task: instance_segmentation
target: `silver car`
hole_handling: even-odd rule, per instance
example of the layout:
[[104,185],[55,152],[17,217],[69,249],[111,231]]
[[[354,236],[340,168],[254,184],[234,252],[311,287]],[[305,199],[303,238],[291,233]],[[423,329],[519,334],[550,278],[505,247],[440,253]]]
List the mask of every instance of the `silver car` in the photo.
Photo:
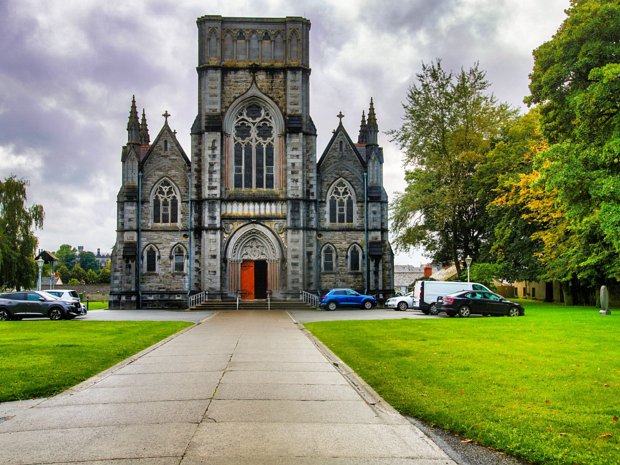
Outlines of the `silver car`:
[[413,291],[401,296],[396,296],[389,299],[385,302],[385,307],[389,308],[393,308],[399,311],[405,311],[409,308],[413,308],[414,304],[413,303]]

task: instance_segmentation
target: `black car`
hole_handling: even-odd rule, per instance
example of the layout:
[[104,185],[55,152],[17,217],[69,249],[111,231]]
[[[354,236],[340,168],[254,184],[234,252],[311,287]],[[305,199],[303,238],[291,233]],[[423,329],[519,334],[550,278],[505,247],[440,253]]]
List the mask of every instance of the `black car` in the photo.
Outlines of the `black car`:
[[524,310],[523,306],[517,303],[507,300],[501,296],[491,292],[477,291],[468,290],[454,293],[438,298],[437,305],[439,312],[444,312],[453,317],[457,315],[464,317],[468,317],[472,314],[493,315],[520,316],[524,316]]
[[83,314],[81,306],[79,302],[65,301],[43,291],[20,291],[0,294],[0,321],[13,319],[49,317],[52,320],[70,319]]

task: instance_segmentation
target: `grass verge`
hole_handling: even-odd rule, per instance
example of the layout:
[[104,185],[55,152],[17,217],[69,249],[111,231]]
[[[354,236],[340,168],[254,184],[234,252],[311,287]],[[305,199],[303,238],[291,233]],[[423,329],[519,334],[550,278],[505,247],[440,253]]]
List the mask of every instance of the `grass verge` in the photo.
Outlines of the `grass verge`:
[[620,387],[620,315],[617,310],[610,316],[599,315],[597,310],[526,302],[526,316],[518,318],[451,318],[307,323],[305,326],[363,378],[387,401],[401,412],[457,433],[483,444],[539,464],[576,465],[616,465],[620,456]]
[[83,321],[49,321],[17,321],[0,322],[0,402],[50,396],[75,385],[174,333],[190,325],[185,322],[167,322],[145,321],[123,322]]
[[[95,310],[108,309],[109,304],[108,301],[89,301],[88,304],[88,310]],[[86,302],[82,302],[85,304],[86,306]]]

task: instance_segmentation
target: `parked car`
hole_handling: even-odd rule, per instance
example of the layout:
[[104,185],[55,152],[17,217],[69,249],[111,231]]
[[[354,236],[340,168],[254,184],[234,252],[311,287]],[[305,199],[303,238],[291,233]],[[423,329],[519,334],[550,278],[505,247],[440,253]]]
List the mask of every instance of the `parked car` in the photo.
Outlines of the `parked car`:
[[361,294],[351,289],[333,289],[321,297],[320,308],[326,308],[333,311],[340,306],[354,306],[366,309],[370,309],[378,304],[374,296]]
[[475,290],[491,292],[486,286],[478,283],[449,281],[417,281],[414,286],[413,297],[413,308],[420,310],[425,314],[429,314],[436,315],[438,311],[437,302],[438,298],[450,294],[460,291],[471,290]]
[[69,301],[74,301],[80,303],[82,309],[83,315],[87,314],[87,309],[85,305],[81,301],[79,294],[74,290],[67,290],[53,289],[55,290],[50,290],[44,291],[57,297],[62,300]]
[[0,320],[47,317],[52,320],[69,319],[73,318],[82,314],[81,306],[79,302],[61,300],[57,297],[42,291],[20,291],[0,294]]
[[393,308],[398,311],[405,311],[409,308],[413,308],[414,306],[413,291],[403,295],[401,295],[390,298],[385,302],[385,307],[389,308]]
[[524,307],[518,303],[507,300],[501,296],[489,291],[461,291],[440,298],[437,303],[439,312],[445,312],[452,317],[458,315],[462,317],[468,317],[472,314],[495,315],[520,316],[524,316]]

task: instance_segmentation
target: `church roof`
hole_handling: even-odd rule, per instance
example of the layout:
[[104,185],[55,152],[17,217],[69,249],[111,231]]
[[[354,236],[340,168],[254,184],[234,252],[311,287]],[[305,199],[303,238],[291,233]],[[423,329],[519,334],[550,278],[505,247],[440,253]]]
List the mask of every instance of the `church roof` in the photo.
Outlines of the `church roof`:
[[334,130],[333,134],[317,164],[317,166],[319,169],[334,143],[339,133],[342,133],[345,137],[349,145],[353,150],[356,156],[360,162],[363,167],[366,167],[366,162],[365,158],[361,155],[360,151],[360,147],[352,141],[349,135],[343,125],[341,120],[336,130]]
[[168,118],[170,115],[167,111],[161,116],[164,116],[165,120],[164,124],[159,133],[153,142],[148,149],[142,160],[144,164],[153,152],[155,147],[159,145],[160,140],[166,135],[168,135],[183,158],[188,167],[191,163],[185,152],[176,137],[176,131],[173,131],[168,124]]

